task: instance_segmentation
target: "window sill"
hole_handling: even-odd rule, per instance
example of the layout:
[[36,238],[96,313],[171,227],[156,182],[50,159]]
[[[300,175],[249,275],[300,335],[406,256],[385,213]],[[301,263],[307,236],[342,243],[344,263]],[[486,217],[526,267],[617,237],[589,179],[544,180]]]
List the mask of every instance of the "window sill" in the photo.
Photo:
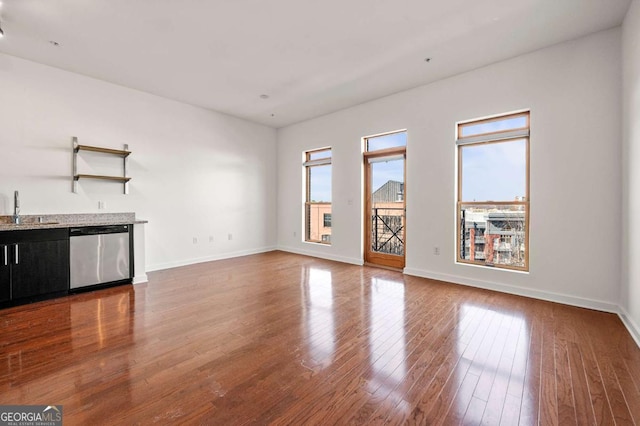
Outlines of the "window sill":
[[530,275],[530,270],[514,269],[508,268],[476,264],[472,263],[465,262],[461,262],[456,260],[455,263],[456,265],[460,265],[488,270],[492,270],[506,272],[510,272],[519,274]]
[[305,244],[307,244],[321,246],[331,247],[331,245],[330,243],[326,243],[310,241],[303,240],[302,242]]

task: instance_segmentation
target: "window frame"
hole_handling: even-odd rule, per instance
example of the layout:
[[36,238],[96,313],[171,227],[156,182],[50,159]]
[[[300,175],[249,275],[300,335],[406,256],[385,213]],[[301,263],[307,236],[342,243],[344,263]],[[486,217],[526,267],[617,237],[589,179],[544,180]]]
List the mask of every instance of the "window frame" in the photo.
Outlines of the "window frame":
[[[303,213],[304,223],[304,242],[321,244],[326,245],[331,245],[331,239],[328,241],[323,241],[323,235],[320,231],[318,240],[311,239],[310,218],[311,207],[315,205],[327,205],[331,206],[333,202],[311,202],[311,170],[315,167],[332,165],[332,147],[325,147],[309,150],[304,152],[304,159],[303,163],[305,183],[304,209]],[[328,153],[326,156],[311,158],[324,152]],[[331,169],[331,192],[333,187],[332,182],[333,174]]]
[[[455,215],[456,221],[456,263],[472,265],[512,271],[529,272],[530,222],[530,122],[531,118],[529,109],[512,113],[502,114],[482,119],[464,121],[456,124],[456,154],[457,178],[456,211]],[[463,169],[463,158],[462,151],[464,147],[508,142],[525,140],[525,154],[526,158],[525,173],[525,194],[523,200],[484,200],[462,201],[463,190],[462,183]],[[524,266],[487,263],[484,258],[480,261],[462,258],[461,246],[464,242],[461,235],[462,229],[462,210],[464,206],[521,206],[524,213]],[[470,136],[460,137],[461,130],[468,126],[511,119],[517,117],[526,117],[526,126],[522,127],[476,134]]]
[[[470,140],[479,136],[488,137],[495,135],[500,135],[513,132],[515,131],[530,130],[530,111],[523,111],[512,113],[501,114],[487,118],[470,120],[458,123],[456,133],[457,137],[457,141],[463,141]],[[502,130],[491,132],[480,133],[468,136],[461,136],[461,130],[467,127],[494,122],[517,118],[520,117],[526,117],[526,125],[523,127],[511,128],[507,130]]]

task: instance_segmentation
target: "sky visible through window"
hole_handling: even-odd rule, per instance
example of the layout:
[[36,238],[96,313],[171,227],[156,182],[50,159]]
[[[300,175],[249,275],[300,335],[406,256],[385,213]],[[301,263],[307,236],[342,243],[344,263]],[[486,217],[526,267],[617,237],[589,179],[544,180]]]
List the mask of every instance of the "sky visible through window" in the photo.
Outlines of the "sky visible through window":
[[368,152],[391,148],[395,148],[403,146],[406,146],[407,135],[405,131],[401,132],[393,133],[380,136],[373,137],[367,138],[367,150]]
[[[372,188],[374,192],[390,180],[396,181],[404,183],[404,159],[392,159],[394,160],[378,162],[372,164]],[[368,147],[367,151],[374,151],[391,148],[406,146],[407,138],[407,133],[403,131],[367,139]]]
[[372,183],[373,193],[389,181],[396,181],[404,183],[404,159],[396,159],[383,162],[378,162],[371,164],[372,170]]
[[526,140],[521,140],[477,145],[463,146],[461,151],[462,159],[462,201],[470,202],[475,201],[512,201],[519,197],[526,197]]
[[460,131],[459,137],[468,137],[481,134],[525,128],[527,125],[527,116],[518,116],[516,117],[494,121],[489,121],[471,125],[462,125]]
[[321,166],[316,166],[310,167],[310,202],[331,202],[331,165],[323,165]]

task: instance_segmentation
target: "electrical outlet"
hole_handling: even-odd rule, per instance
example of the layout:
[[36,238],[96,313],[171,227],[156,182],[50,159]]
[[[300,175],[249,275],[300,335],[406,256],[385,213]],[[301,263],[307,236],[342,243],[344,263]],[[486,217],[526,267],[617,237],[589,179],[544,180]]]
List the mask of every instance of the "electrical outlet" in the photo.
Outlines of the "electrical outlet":
[[193,237],[193,244],[197,244],[198,242],[198,241],[197,237]]
[[433,254],[439,256],[440,254],[440,248],[438,247],[434,247],[433,252]]
[[106,207],[106,203],[103,201],[98,201],[98,209],[105,209]]
[[295,231],[293,231],[293,237],[296,237],[297,236],[297,232]]
[[230,232],[228,235],[228,239],[230,242],[233,238],[233,236]]
[[209,236],[209,243],[213,243],[214,241],[214,236]]

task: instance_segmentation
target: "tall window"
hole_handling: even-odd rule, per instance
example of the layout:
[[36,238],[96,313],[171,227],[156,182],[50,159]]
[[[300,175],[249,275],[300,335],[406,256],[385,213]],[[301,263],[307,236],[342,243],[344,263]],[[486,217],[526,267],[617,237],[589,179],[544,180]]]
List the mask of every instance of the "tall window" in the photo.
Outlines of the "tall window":
[[305,241],[326,244],[330,244],[331,240],[331,148],[325,148],[306,152],[304,164],[306,180],[305,211]]
[[457,218],[457,262],[528,271],[529,237],[529,126],[530,120],[529,111],[457,124],[458,171]]

